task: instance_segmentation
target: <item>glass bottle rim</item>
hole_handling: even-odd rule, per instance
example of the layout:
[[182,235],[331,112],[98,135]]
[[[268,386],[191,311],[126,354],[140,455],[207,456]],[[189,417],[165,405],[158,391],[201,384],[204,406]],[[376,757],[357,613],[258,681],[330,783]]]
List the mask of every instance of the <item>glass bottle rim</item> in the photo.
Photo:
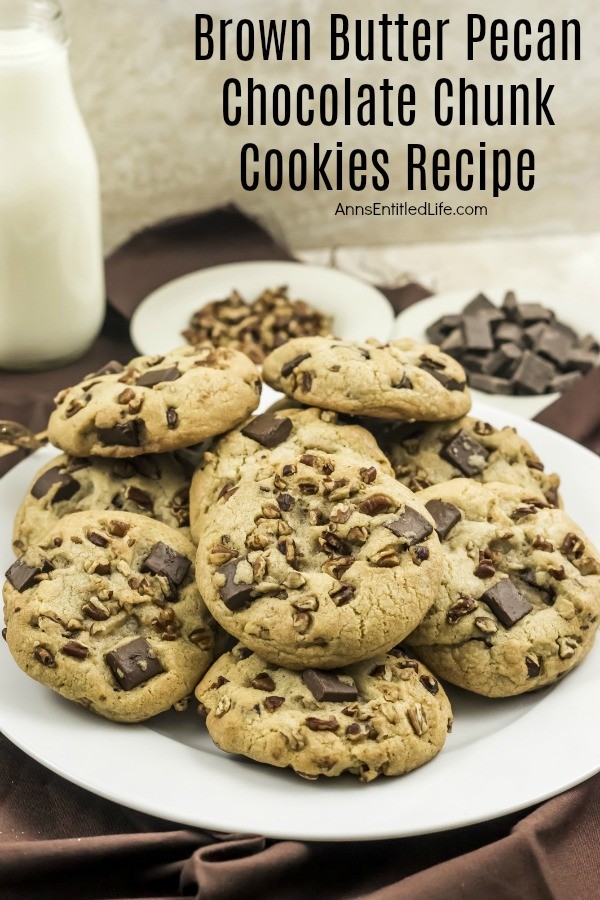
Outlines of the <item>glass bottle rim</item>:
[[0,0],[0,57],[2,53],[2,33],[21,31],[27,31],[50,37],[59,45],[66,46],[68,42],[68,37],[65,20],[62,8],[58,0]]

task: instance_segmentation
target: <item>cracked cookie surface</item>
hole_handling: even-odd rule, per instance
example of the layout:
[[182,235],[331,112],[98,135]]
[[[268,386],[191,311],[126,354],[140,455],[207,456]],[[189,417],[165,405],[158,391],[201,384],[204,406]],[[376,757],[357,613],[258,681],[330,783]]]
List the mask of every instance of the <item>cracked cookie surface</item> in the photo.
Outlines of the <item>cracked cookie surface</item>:
[[164,711],[189,695],[213,659],[214,625],[194,583],[194,546],[181,532],[137,514],[110,511],[75,513],[62,519],[39,547],[31,547],[9,568],[3,594],[7,644],[16,662],[25,673],[73,701],[111,720],[136,723]]
[[48,431],[50,442],[74,456],[131,457],[148,453],[160,453],[187,447],[224,432],[242,422],[257,406],[260,398],[261,382],[258,370],[245,354],[227,349],[216,349],[208,344],[195,347],[180,347],[162,356],[134,358],[125,368],[109,363],[109,371],[91,374],[79,384],[60,393],[55,399],[56,408],[50,417]]
[[393,419],[445,420],[463,415],[470,409],[471,400],[464,371],[460,364],[433,345],[419,343],[407,338],[381,345],[374,341],[362,343],[318,337],[293,339],[269,354],[264,363],[263,376],[268,384],[302,403],[353,415]]
[[433,607],[406,641],[438,676],[484,696],[499,697],[531,691],[555,682],[580,662],[592,647],[600,613],[600,557],[589,539],[563,511],[534,498],[518,487],[497,483],[482,484],[464,479],[458,479],[425,489],[417,495],[437,521],[443,556],[442,586]]
[[242,478],[254,478],[261,468],[295,456],[299,457],[310,451],[332,456],[340,452],[348,459],[363,460],[363,465],[374,465],[385,474],[393,475],[393,471],[386,457],[368,431],[357,425],[340,424],[335,413],[314,408],[306,409],[288,409],[275,413],[267,413],[256,417],[222,438],[206,452],[193,478],[190,493],[190,514],[192,533],[195,539],[199,539],[202,521],[213,505],[221,501],[226,494],[237,486]]
[[146,515],[172,527],[188,530],[189,522],[189,476],[171,453],[135,457],[129,460],[69,457],[63,454],[54,458],[40,469],[32,481],[16,515],[13,533],[13,549],[18,556],[31,545],[40,543],[48,532],[65,516],[75,512],[90,510],[120,510]]
[[543,464],[529,444],[511,426],[497,429],[485,422],[471,417],[464,417],[448,423],[411,423],[374,427],[374,434],[393,466],[397,478],[413,491],[419,491],[431,485],[457,478],[468,477],[480,482],[502,482],[541,492],[552,504],[557,505],[560,480],[558,475],[545,473]]
[[252,480],[247,479],[216,505],[203,523],[196,564],[197,581],[208,607],[224,629],[270,661],[295,669],[313,665],[330,668],[365,659],[392,647],[416,626],[435,598],[440,579],[440,548],[431,517],[409,490],[371,464],[311,452],[260,470]]
[[292,768],[298,774],[311,779],[321,776],[335,777],[347,772],[367,783],[380,775],[397,776],[423,765],[441,750],[452,721],[450,704],[442,687],[426,668],[400,648],[335,672],[309,669],[301,672],[287,670],[268,663],[240,644],[215,663],[195,691],[211,737],[223,751],[243,755],[272,766]]

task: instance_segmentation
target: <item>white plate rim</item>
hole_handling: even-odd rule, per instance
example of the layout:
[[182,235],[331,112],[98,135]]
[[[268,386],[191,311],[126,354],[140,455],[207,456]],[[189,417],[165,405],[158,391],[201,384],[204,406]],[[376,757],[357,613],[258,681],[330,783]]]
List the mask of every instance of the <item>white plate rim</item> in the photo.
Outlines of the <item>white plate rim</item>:
[[[437,760],[401,779],[379,779],[370,785],[332,783],[322,778],[317,785],[259,765],[239,763],[205,753],[199,767],[194,749],[141,726],[119,726],[91,716],[29,680],[12,661],[5,646],[0,661],[5,690],[0,697],[0,730],[15,744],[46,767],[93,793],[149,814],[191,826],[227,832],[261,833],[274,838],[330,841],[387,839],[450,830],[505,815],[544,801],[595,774],[600,768],[596,737],[600,739],[600,708],[589,700],[600,672],[600,654],[596,649],[563,683],[532,698],[522,698],[528,710],[508,726],[461,749],[460,769],[475,776],[489,767],[489,759],[501,759],[503,771],[494,771],[485,791],[477,783],[468,791],[460,778],[448,778],[451,752],[442,751]],[[536,423],[514,421],[509,421],[532,436],[537,447],[556,445],[575,462],[600,470],[600,459],[586,449]],[[122,758],[135,764],[115,769],[109,786],[99,774],[93,756],[99,745]],[[528,748],[531,734],[552,759],[552,765],[524,765],[522,747]],[[510,417],[493,408],[478,405],[473,414],[506,425]],[[164,785],[151,760],[169,761],[175,780]],[[40,461],[31,456],[0,481],[0,498],[25,465]],[[586,716],[589,738],[583,743],[576,737],[582,715]],[[50,695],[54,712],[60,708],[61,722],[43,713]],[[204,772],[195,787],[202,791],[190,801],[194,786],[188,779],[198,772]],[[407,808],[420,819],[411,823],[402,816]],[[231,765],[240,766],[238,778],[225,771]],[[524,740],[520,745],[510,733],[516,728]],[[272,773],[274,791],[263,794]],[[65,738],[80,740],[74,751]],[[24,691],[29,703],[18,702]],[[218,792],[226,785],[225,798]],[[529,723],[523,734],[524,718]]]
[[[342,299],[334,311],[329,309],[330,300],[321,300],[324,311],[342,319],[342,326],[338,325],[339,337],[361,339],[358,329],[345,333],[343,319],[345,298],[354,294],[361,295],[353,302],[369,309],[370,317],[375,313],[375,323],[372,336],[384,343],[389,339],[394,323],[394,310],[384,295],[376,286],[336,268],[288,260],[253,260],[218,265],[196,270],[178,277],[158,287],[145,297],[136,308],[130,323],[130,334],[132,342],[141,354],[163,352],[170,346],[184,345],[185,341],[181,334],[191,314],[211,300],[218,299],[235,287],[244,294],[243,278],[250,274],[253,278],[264,269],[263,287],[285,283],[293,278],[295,282],[321,277],[325,282],[336,281],[339,285],[339,292]],[[218,283],[210,288],[212,294],[204,299],[190,296],[189,305],[183,321],[170,333],[179,340],[174,342],[169,335],[165,335],[165,346],[154,344],[146,336],[151,329],[153,312],[161,303],[168,302],[171,296],[187,290],[201,290],[203,281],[214,281]],[[320,308],[319,298],[307,296],[303,298]],[[303,287],[292,288],[296,292],[303,292]]]

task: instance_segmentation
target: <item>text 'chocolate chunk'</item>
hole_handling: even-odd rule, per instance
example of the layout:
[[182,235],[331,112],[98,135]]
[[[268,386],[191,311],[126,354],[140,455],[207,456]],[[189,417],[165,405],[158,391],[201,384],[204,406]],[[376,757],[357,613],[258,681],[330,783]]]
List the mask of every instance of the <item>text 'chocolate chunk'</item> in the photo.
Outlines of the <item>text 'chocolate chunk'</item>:
[[126,422],[116,423],[112,426],[103,428],[97,428],[97,433],[99,441],[107,446],[130,446],[135,447],[140,446],[140,439],[141,429],[144,423],[142,419],[135,419]]
[[216,571],[226,578],[225,583],[219,590],[221,599],[225,606],[232,611],[236,611],[241,609],[248,605],[253,599],[253,589],[254,585],[241,582],[237,583],[235,580],[238,562],[237,560],[231,560]]
[[271,414],[267,413],[258,416],[242,429],[242,434],[247,437],[256,441],[268,449],[274,448],[287,439],[292,429],[292,422],[288,417],[278,418]]
[[311,357],[311,353],[305,353],[294,358],[288,362],[283,365],[281,369],[281,376],[285,378],[292,374],[292,373],[298,365],[307,359]]
[[145,638],[140,637],[106,654],[105,660],[122,690],[128,691],[162,673],[164,670],[153,649]]
[[457,507],[450,503],[438,500],[431,500],[426,504],[426,508],[433,518],[435,523],[435,529],[440,540],[444,540],[463,516]]
[[166,577],[175,585],[180,585],[186,576],[191,565],[190,559],[174,550],[163,542],[157,542],[152,548],[145,560],[142,567],[142,571],[149,571],[157,575],[161,575]]
[[517,589],[509,579],[504,579],[489,589],[480,597],[480,601],[485,602],[503,625],[507,628],[513,627],[516,623],[533,609],[532,605]]
[[53,467],[42,474],[36,481],[31,489],[31,493],[34,498],[40,499],[47,495],[50,490],[54,485],[58,486],[51,500],[52,504],[69,499],[80,489],[80,483],[69,475],[61,471],[60,467]]
[[138,377],[136,384],[140,386],[151,387],[164,382],[173,382],[181,377],[181,373],[177,367],[173,366],[165,369],[161,369],[149,370]]
[[316,669],[306,669],[302,674],[302,680],[309,689],[317,701],[348,702],[355,701],[358,697],[358,693],[356,687],[353,683],[346,683],[330,672]]
[[490,452],[466,431],[461,429],[439,452],[440,457],[451,463],[468,477],[472,477],[482,471],[486,466]]
[[384,525],[388,529],[397,537],[404,540],[407,546],[411,546],[421,541],[430,535],[433,531],[433,527],[428,520],[415,510],[407,506],[403,514],[398,518]]

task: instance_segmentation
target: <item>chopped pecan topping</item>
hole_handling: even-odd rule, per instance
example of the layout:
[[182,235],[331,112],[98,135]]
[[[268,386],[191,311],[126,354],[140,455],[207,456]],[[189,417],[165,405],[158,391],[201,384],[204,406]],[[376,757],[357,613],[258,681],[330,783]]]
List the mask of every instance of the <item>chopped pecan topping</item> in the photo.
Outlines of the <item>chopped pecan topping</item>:
[[277,501],[279,508],[283,511],[287,511],[291,510],[294,505],[295,501],[291,495],[287,493],[282,493],[277,497]]
[[562,552],[569,560],[578,559],[582,556],[585,549],[585,545],[583,541],[579,536],[572,532],[568,532],[565,536],[560,548]]
[[480,617],[476,617],[474,621],[475,626],[481,631],[486,634],[493,634],[498,631],[498,627],[494,620],[489,617],[482,616]]
[[42,646],[37,646],[34,651],[34,656],[38,662],[45,666],[51,668],[56,666],[55,659],[52,653],[46,648]]
[[267,692],[271,692],[275,690],[275,683],[272,677],[266,672],[262,672],[253,678],[251,684],[255,689]]
[[108,529],[110,533],[114,536],[120,537],[124,537],[129,530],[130,526],[126,523],[122,521],[116,520],[111,520]]
[[377,476],[377,469],[373,466],[367,467],[360,468],[359,473],[362,481],[368,484],[372,483],[376,480]]
[[452,605],[448,611],[447,615],[447,619],[450,624],[454,624],[461,618],[471,612],[478,607],[477,601],[471,597],[464,597]]
[[219,718],[223,716],[231,709],[232,703],[231,699],[228,696],[224,695],[219,700],[215,709],[215,716]]
[[373,725],[366,723],[353,722],[346,727],[345,734],[348,739],[353,742],[358,742],[369,738],[373,739],[377,737],[377,732]]
[[329,594],[336,606],[340,606],[344,605],[352,600],[355,594],[355,589],[353,586],[346,584],[340,584],[340,586],[333,589]]
[[130,387],[126,387],[118,396],[117,401],[119,404],[126,405],[135,398],[135,392]]
[[317,597],[311,594],[306,594],[293,601],[292,606],[296,609],[300,611],[313,612],[318,610],[319,604]]
[[263,702],[263,706],[268,710],[266,711],[272,712],[282,706],[285,701],[285,698],[280,696],[268,696]]
[[538,657],[533,654],[530,654],[525,657],[525,662],[529,679],[530,678],[536,677],[540,674],[541,668],[540,663]]
[[311,626],[313,621],[311,616],[307,611],[295,611],[292,617],[292,623],[295,630],[300,634],[305,634]]
[[397,508],[397,503],[387,495],[383,493],[376,493],[367,498],[359,504],[358,508],[360,512],[369,516],[375,516],[383,513],[395,511]]
[[205,626],[193,630],[188,636],[190,641],[201,649],[210,649],[213,644],[213,634],[209,627]]
[[514,509],[511,515],[512,519],[516,520],[533,515],[537,514],[538,510],[535,505],[522,506]]
[[562,659],[567,659],[573,657],[578,647],[578,643],[574,638],[568,637],[558,637],[559,657]]
[[554,545],[549,541],[539,535],[537,535],[532,544],[533,548],[547,552],[554,552]]
[[78,659],[86,659],[90,652],[88,647],[76,641],[68,641],[62,648],[63,653]]
[[407,716],[414,732],[417,736],[421,736],[426,733],[429,727],[427,721],[425,711],[421,704],[416,704],[407,710]]
[[214,544],[210,549],[209,552],[211,562],[214,566],[218,567],[238,556],[238,552],[234,549],[222,542]]
[[306,717],[305,724],[313,731],[327,731],[334,732],[339,729],[339,724],[335,716],[330,716],[326,718],[310,717]]

